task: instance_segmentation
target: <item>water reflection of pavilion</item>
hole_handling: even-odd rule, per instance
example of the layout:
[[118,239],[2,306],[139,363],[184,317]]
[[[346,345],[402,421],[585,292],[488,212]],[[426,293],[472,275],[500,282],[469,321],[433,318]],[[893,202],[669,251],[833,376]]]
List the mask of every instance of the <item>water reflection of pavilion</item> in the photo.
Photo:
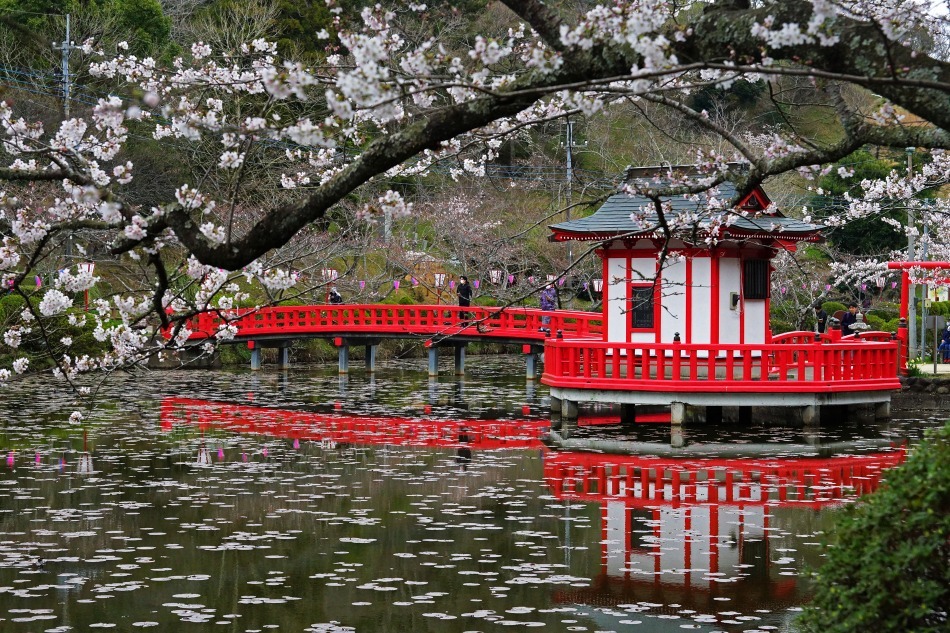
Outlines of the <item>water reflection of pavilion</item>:
[[169,431],[176,424],[191,424],[203,431],[218,429],[237,433],[262,435],[287,439],[357,445],[395,445],[457,448],[463,445],[472,450],[540,448],[542,435],[547,431],[550,424],[549,420],[527,419],[502,420],[458,419],[440,420],[427,417],[404,417],[338,413],[325,413],[243,405],[189,398],[169,397],[162,400],[160,416],[162,428]]
[[884,471],[904,461],[905,447],[883,450],[872,441],[838,442],[824,447],[811,444],[697,444],[683,449],[657,443],[584,440],[587,451],[565,449],[570,443],[553,434],[545,442],[559,449],[545,455],[544,471],[547,484],[559,500],[601,504],[602,530],[602,566],[600,575],[589,588],[560,592],[555,598],[562,603],[613,604],[648,601],[663,605],[677,603],[694,608],[737,608],[742,601],[776,607],[791,604],[792,597],[800,591],[797,569],[802,566],[798,555],[789,556],[771,542],[817,520],[813,511],[842,503],[878,488]]

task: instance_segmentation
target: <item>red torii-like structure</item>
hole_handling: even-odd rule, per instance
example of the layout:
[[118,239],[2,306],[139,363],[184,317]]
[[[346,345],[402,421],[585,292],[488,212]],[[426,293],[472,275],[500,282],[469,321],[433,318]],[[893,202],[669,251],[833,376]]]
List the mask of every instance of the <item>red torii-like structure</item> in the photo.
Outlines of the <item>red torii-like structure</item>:
[[907,327],[910,299],[910,271],[914,269],[933,270],[945,270],[950,271],[950,262],[938,261],[892,261],[887,264],[888,270],[901,270],[901,302],[899,315],[903,322],[898,329],[898,337],[901,341],[902,355],[901,353],[900,369],[906,372],[906,365],[909,354],[909,341]]

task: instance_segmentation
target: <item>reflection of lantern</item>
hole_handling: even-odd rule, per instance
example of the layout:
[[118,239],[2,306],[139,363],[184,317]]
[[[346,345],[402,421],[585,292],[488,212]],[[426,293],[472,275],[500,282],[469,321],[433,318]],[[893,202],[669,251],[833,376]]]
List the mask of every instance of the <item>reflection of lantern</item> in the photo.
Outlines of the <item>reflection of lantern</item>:
[[502,274],[502,270],[490,270],[489,273],[491,283],[496,285],[501,282]]
[[210,452],[206,447],[203,446],[199,449],[196,461],[197,465],[210,465],[212,462]]

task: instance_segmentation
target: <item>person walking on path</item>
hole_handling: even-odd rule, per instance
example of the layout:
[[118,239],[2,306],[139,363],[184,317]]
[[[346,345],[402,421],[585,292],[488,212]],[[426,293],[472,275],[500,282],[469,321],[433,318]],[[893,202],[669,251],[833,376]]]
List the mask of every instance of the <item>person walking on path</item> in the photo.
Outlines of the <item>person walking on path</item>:
[[[545,311],[553,311],[557,309],[557,291],[552,283],[548,283],[540,294],[540,308]],[[550,315],[543,315],[542,320],[543,326],[548,326],[551,321]],[[550,328],[542,327],[542,330],[550,334]]]
[[[459,279],[459,283],[456,290],[458,297],[458,305],[462,307],[468,307],[471,305],[471,301],[473,294],[472,286],[470,284],[466,276],[462,275]],[[466,311],[461,311],[459,316],[463,319],[467,318],[470,314]]]

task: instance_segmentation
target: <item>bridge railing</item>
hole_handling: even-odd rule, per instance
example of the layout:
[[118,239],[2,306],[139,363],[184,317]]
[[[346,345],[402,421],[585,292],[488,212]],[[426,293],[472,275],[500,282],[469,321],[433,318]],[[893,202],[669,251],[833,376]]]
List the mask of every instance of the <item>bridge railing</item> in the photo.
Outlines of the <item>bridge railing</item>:
[[[602,337],[602,314],[582,311],[544,311],[533,308],[514,307],[498,308],[433,305],[346,304],[342,305],[282,306],[201,314],[189,321],[190,339],[212,338],[226,322],[237,327],[236,339],[252,339],[256,337],[363,334],[368,335],[406,335],[443,336],[460,335],[477,337],[514,338],[541,341],[559,331],[566,337],[588,339]],[[550,323],[543,323],[546,316]]]
[[899,387],[897,372],[898,351],[896,342],[870,342],[859,340],[834,343],[706,344],[649,344],[549,339],[545,346],[543,383],[554,387],[614,390],[631,390],[665,392],[714,392],[726,390],[737,392],[831,392],[845,388],[850,391],[894,389]]

